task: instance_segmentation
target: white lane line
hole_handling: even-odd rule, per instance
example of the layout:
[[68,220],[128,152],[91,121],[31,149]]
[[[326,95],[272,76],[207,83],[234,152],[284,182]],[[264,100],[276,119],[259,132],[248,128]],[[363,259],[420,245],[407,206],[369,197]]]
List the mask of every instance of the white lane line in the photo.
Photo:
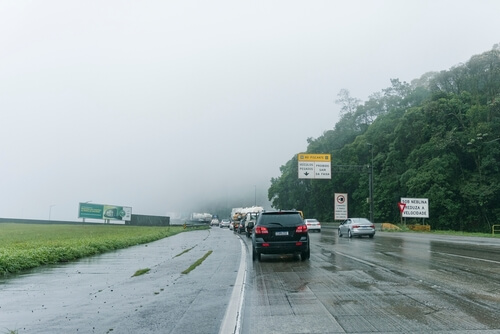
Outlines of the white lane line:
[[448,253],[442,252],[429,251],[430,253],[439,254],[445,256],[455,257],[473,260],[477,261],[481,261],[491,263],[500,264],[500,262],[498,261],[480,258],[473,257],[455,254]]
[[244,288],[246,273],[246,248],[240,237],[239,239],[241,247],[241,255],[240,264],[237,276],[230,300],[223,319],[219,334],[235,334],[240,333],[241,327],[241,313],[243,304],[244,296]]

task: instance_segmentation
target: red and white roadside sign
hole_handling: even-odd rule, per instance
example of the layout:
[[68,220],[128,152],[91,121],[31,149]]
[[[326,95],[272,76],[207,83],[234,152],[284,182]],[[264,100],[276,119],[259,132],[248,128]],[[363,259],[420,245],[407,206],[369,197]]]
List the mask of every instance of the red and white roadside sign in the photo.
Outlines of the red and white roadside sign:
[[398,202],[398,206],[401,214],[402,214],[406,206],[406,203]]
[[348,200],[347,193],[335,193],[334,196],[334,219],[337,220],[344,220],[348,218]]
[[[429,202],[427,198],[401,198],[400,203],[404,204],[402,213],[402,217],[411,218],[429,218]],[[401,211],[401,206],[400,209]]]

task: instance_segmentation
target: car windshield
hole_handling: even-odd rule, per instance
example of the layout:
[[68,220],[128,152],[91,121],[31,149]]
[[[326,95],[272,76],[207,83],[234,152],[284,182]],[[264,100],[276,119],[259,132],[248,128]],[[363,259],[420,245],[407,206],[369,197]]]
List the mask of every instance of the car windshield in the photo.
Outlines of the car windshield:
[[351,218],[352,223],[361,224],[371,224],[370,221],[364,218]]
[[261,216],[259,223],[261,225],[268,225],[289,226],[294,226],[302,224],[302,219],[298,213],[273,213],[271,214],[265,214]]

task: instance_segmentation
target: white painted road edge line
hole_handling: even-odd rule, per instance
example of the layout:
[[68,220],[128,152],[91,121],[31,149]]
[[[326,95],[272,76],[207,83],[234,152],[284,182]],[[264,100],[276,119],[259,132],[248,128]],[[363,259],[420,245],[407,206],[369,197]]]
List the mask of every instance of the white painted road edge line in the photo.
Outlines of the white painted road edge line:
[[235,334],[240,333],[241,315],[244,297],[244,288],[246,273],[246,248],[243,242],[240,237],[239,239],[241,247],[241,255],[240,264],[237,276],[230,300],[223,319],[222,324],[219,331],[219,334]]

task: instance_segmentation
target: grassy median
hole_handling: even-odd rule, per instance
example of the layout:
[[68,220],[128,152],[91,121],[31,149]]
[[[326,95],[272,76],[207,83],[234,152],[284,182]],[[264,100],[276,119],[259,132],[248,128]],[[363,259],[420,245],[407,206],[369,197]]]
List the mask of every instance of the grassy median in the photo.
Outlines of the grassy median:
[[117,225],[81,225],[62,224],[52,225],[30,224],[0,223],[0,276],[16,273],[43,265],[70,261],[85,257],[103,253],[109,251],[146,243],[168,237],[191,229],[185,229],[181,226],[155,227],[148,227]]

